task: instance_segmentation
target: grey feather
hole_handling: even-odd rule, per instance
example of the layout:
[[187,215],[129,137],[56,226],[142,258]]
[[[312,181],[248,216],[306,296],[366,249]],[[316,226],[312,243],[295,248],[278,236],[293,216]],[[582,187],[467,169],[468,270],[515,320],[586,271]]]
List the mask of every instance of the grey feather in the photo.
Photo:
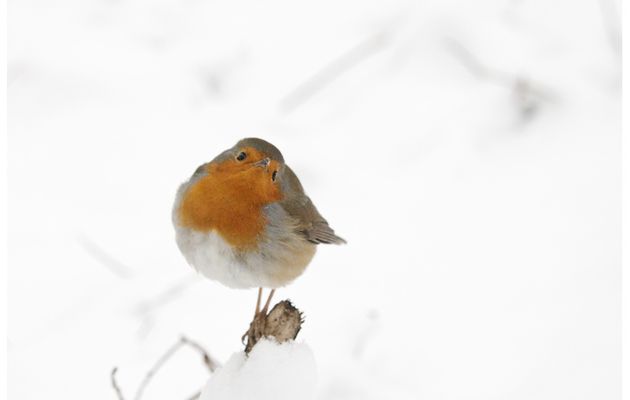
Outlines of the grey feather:
[[343,244],[347,242],[344,239],[336,235],[334,231],[327,222],[321,215],[311,200],[305,193],[301,183],[289,166],[284,163],[284,158],[281,152],[272,144],[262,139],[256,138],[247,138],[239,141],[231,150],[230,154],[235,154],[240,148],[248,146],[255,148],[271,158],[281,163],[282,167],[278,174],[278,179],[285,197],[279,203],[288,214],[297,221],[297,232],[304,236],[307,241],[317,244]]
[[287,213],[298,221],[299,225],[297,229],[308,241],[318,244],[343,244],[347,242],[344,239],[336,235],[334,231],[329,225],[327,221],[323,218],[311,200],[304,192],[303,188],[298,178],[288,165],[284,165],[284,169],[281,173],[280,181],[283,186],[283,190],[285,197],[280,203]]

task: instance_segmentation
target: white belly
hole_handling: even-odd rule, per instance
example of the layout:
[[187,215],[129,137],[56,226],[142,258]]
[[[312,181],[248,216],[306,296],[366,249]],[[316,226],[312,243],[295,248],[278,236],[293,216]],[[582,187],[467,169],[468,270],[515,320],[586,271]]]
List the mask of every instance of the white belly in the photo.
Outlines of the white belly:
[[259,250],[244,253],[233,251],[229,244],[218,234],[214,232],[203,233],[176,226],[176,240],[179,248],[189,264],[206,277],[233,288],[252,288],[256,287],[275,288],[286,285],[302,274],[304,270],[314,255],[316,247],[300,238],[296,237],[291,240],[266,240],[259,246]]

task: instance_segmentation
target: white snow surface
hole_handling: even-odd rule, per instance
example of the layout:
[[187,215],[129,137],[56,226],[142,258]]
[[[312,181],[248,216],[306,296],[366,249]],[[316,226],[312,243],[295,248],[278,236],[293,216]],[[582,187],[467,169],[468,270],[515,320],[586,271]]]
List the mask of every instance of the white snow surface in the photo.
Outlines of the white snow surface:
[[[9,260],[8,327],[9,399],[115,399],[109,379],[111,368],[118,365],[118,380],[127,400],[158,357],[183,334],[203,344],[220,363],[242,348],[240,338],[252,317],[257,290],[232,290],[196,275],[176,248],[170,214],[177,188],[197,167],[245,136],[259,136],[277,145],[321,212],[348,245],[322,246],[303,276],[276,294],[276,299],[290,298],[306,315],[299,339],[308,343],[318,365],[317,399],[611,400],[620,398],[620,162],[620,56],[613,45],[617,0],[321,0],[317,1],[85,0],[25,0],[8,2]],[[142,400],[187,399],[210,377],[195,352],[183,348],[156,374]],[[297,107],[287,111],[285,99],[322,71],[344,71]],[[544,96],[515,92],[509,82],[515,76],[531,82]],[[458,48],[463,47],[502,79],[487,78]]]
[[305,400],[314,399],[316,395],[317,369],[314,357],[310,348],[304,343],[298,343],[291,341],[280,344],[273,340],[264,339],[257,343],[247,357],[243,351],[235,352],[224,365],[211,376],[201,394],[200,400]]

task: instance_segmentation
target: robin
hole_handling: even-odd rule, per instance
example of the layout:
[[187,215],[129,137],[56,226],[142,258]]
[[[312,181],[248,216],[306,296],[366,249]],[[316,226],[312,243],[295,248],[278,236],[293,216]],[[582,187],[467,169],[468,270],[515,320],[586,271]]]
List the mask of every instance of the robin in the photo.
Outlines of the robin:
[[[241,140],[233,147],[221,153],[211,161],[198,167],[189,180],[180,186],[176,196],[172,216],[178,246],[188,263],[205,276],[233,288],[259,288],[255,316],[262,312],[266,313],[275,289],[286,285],[301,275],[312,259],[319,244],[342,244],[346,241],[338,236],[321,215],[305,192],[297,176],[285,162],[282,154],[275,146],[264,140],[256,138],[247,138]],[[271,290],[264,307],[260,310],[263,287]]]

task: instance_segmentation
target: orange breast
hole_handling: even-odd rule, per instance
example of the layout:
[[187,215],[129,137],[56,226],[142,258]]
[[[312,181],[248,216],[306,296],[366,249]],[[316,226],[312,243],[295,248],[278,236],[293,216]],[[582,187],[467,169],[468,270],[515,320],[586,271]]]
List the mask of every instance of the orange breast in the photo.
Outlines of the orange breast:
[[268,182],[264,169],[255,167],[240,171],[222,168],[216,165],[210,165],[208,175],[201,178],[191,186],[183,196],[179,210],[179,218],[182,225],[202,232],[217,231],[230,245],[243,249],[256,247],[257,239],[264,229],[266,222],[262,209],[267,204],[281,199],[281,194],[278,188]]

